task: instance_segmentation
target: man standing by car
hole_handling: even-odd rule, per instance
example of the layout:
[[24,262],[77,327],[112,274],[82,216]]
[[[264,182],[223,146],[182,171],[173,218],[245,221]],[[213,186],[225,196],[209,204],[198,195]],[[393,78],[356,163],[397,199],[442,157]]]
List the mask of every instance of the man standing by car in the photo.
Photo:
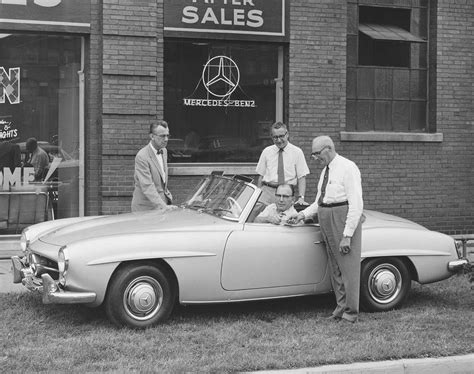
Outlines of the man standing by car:
[[260,200],[268,205],[275,201],[275,194],[277,186],[283,184],[290,184],[294,186],[298,185],[298,197],[297,204],[306,204],[304,198],[306,187],[306,175],[310,173],[302,150],[289,142],[289,135],[287,126],[281,122],[276,122],[271,127],[271,133],[274,144],[265,148],[262,152],[256,168],[256,171],[259,176],[257,182],[258,187],[262,188],[262,195]]
[[356,164],[348,159],[337,154],[332,139],[327,136],[320,136],[313,139],[311,156],[323,167],[318,185],[318,192],[314,203],[293,217],[289,222],[297,222],[312,216],[317,213],[322,234],[326,245],[333,289],[336,297],[337,307],[329,318],[337,321],[342,319],[351,322],[356,322],[358,318],[359,308],[360,274],[361,246],[361,220],[363,209],[362,189],[360,172]]
[[167,121],[160,120],[151,124],[149,136],[150,140],[149,144],[141,149],[137,154],[135,158],[134,185],[134,189],[131,207],[132,212],[143,211],[157,209],[172,209],[172,195],[167,187],[168,179],[167,153],[166,146],[170,136]]

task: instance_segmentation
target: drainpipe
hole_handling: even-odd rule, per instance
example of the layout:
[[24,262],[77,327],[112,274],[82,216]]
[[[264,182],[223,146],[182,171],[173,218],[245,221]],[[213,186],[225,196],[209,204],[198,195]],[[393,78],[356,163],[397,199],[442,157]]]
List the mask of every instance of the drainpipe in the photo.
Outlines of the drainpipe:
[[85,125],[84,115],[85,91],[84,66],[85,58],[85,38],[81,36],[81,66],[78,72],[79,86],[79,192],[79,215],[80,217],[84,216],[84,209],[85,201],[84,197],[85,185]]

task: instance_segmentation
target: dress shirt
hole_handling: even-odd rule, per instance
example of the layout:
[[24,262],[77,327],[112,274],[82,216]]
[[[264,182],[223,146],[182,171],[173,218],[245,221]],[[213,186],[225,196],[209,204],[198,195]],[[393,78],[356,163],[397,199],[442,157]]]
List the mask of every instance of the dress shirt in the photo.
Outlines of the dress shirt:
[[278,212],[277,207],[278,206],[274,203],[269,205],[256,217],[261,218],[263,218],[278,215],[280,215],[281,219],[281,224],[283,224],[287,222],[288,218],[292,216],[297,214],[297,213],[296,209],[292,206],[285,211],[283,212]]
[[158,153],[158,150],[153,146],[151,142],[149,142],[151,149],[152,147],[153,152],[155,155],[160,166],[162,171],[164,176],[164,168],[163,153]]
[[[363,210],[363,205],[361,179],[360,171],[355,163],[344,157],[336,154],[335,158],[329,163],[329,176],[323,203],[329,204],[347,201],[349,202],[347,218],[343,235],[352,237],[361,217]],[[314,203],[304,210],[302,212],[306,218],[317,213],[319,196],[320,196],[324,173],[326,168],[321,171],[320,178],[318,184],[318,192]]]
[[[310,173],[302,150],[298,147],[290,143],[283,149],[285,183],[296,185],[298,179],[307,175]],[[256,172],[263,177],[263,182],[278,183],[278,163],[279,149],[275,144],[267,147],[263,150],[256,168]]]

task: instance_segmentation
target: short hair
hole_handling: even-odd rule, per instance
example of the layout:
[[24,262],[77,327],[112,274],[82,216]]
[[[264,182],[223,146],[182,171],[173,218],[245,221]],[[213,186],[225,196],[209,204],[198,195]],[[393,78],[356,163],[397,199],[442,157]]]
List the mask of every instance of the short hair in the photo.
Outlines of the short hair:
[[[295,186],[291,184],[286,183],[282,183],[277,186],[276,190],[280,187],[282,187],[286,186],[290,187],[291,191],[291,196],[294,196],[295,194]],[[276,193],[276,191],[274,192]]]
[[162,120],[158,120],[157,122],[153,122],[150,126],[150,134],[152,134],[155,129],[159,126],[163,127],[167,129],[168,127],[168,123],[166,121]]
[[288,129],[287,125],[282,122],[278,121],[279,122],[275,122],[271,127],[271,130],[276,130],[282,128],[284,128],[287,132],[288,130]]
[[36,138],[32,137],[27,139],[26,144],[25,144],[27,149],[33,149],[33,150],[37,148],[37,142]]

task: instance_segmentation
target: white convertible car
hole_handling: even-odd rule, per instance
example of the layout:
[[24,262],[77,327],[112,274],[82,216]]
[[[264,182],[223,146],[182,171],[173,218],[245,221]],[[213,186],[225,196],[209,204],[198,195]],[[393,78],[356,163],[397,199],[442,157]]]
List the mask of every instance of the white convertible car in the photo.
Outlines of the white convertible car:
[[[252,222],[264,206],[259,200],[261,190],[244,177],[234,176],[210,175],[202,180],[191,197],[182,207],[168,212],[156,211],[116,215],[61,219],[37,224],[24,230],[21,241],[24,257],[12,257],[15,283],[23,283],[28,289],[41,292],[44,303],[81,303],[93,307],[104,304],[107,315],[115,324],[139,328],[144,328],[167,319],[177,302],[184,304],[233,302],[320,294],[331,292],[327,256],[317,223],[310,222],[297,226],[276,225]],[[460,257],[455,241],[449,236],[429,230],[408,220],[372,211],[364,211],[361,271],[361,306],[368,311],[384,311],[400,306],[408,293],[412,280],[423,284],[443,280],[469,263]]]

